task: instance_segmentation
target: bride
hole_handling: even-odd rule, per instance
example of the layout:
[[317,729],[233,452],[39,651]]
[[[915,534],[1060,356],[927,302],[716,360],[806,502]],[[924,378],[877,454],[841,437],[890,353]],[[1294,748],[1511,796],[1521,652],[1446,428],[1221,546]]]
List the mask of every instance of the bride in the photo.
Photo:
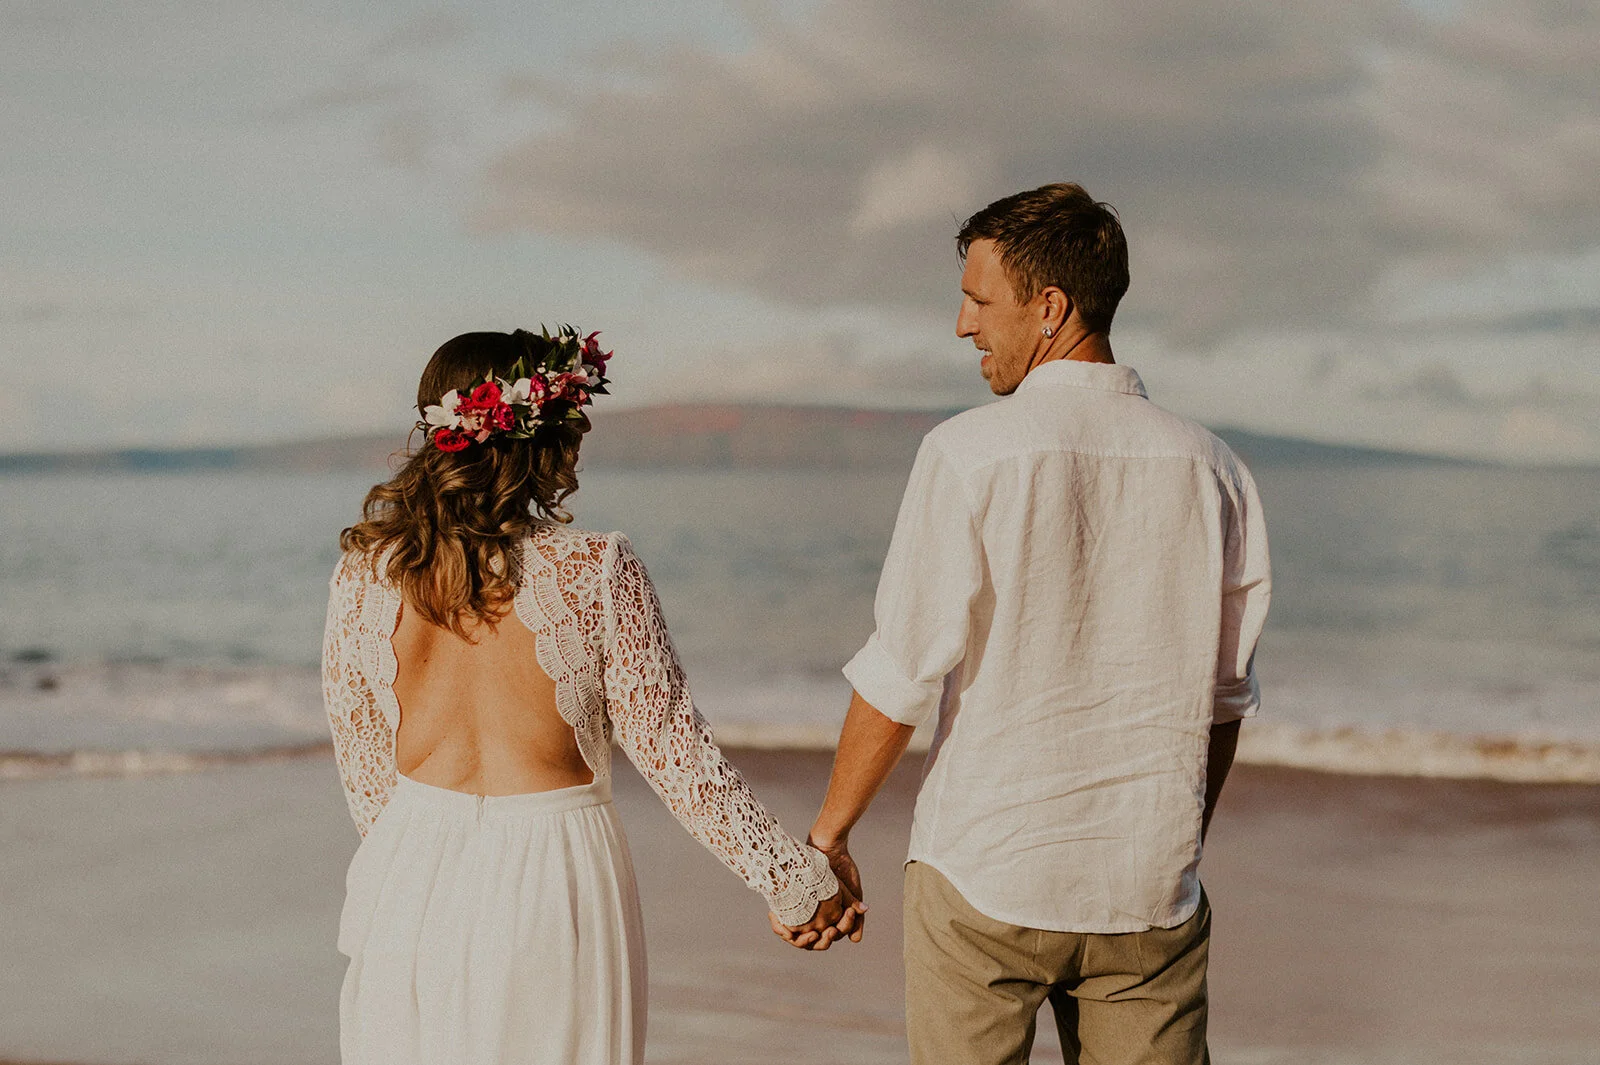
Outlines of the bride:
[[835,879],[823,854],[786,834],[720,752],[692,702],[648,574],[624,536],[572,529],[561,504],[577,487],[575,468],[591,395],[604,393],[607,353],[568,326],[555,334],[474,332],[439,347],[421,376],[418,403],[426,439],[393,478],[368,492],[362,521],[341,535],[342,557],[332,579],[323,657],[324,694],[348,805],[363,838],[349,868],[337,946],[350,959],[339,1004],[344,1065],[427,1063],[605,1065],[642,1062],[647,1011],[644,937],[630,854],[611,799],[610,749],[613,738],[681,823],[767,901],[775,930],[797,946],[823,950],[840,937],[859,938],[862,904]]

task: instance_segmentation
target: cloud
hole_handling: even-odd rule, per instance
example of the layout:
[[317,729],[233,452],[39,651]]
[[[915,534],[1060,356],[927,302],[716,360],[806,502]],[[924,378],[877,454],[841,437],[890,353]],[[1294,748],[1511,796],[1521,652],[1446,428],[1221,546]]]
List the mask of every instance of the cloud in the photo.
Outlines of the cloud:
[[1448,408],[1466,408],[1474,405],[1474,398],[1460,378],[1448,365],[1435,362],[1423,366],[1409,376],[1390,381],[1388,387],[1372,389],[1368,394],[1372,399],[1419,403],[1424,406]]
[[933,143],[925,143],[905,154],[881,160],[864,176],[858,196],[858,204],[848,226],[855,235],[870,235],[920,223],[946,222],[967,208],[983,187],[993,181],[985,160],[975,160]]
[[1119,343],[1118,352],[1141,371],[1155,402],[1213,426],[1231,426],[1318,440],[1520,463],[1600,463],[1600,391],[1591,384],[1595,347],[1548,335],[1452,337],[1414,345],[1380,330],[1354,337],[1338,333],[1250,337],[1228,343],[1225,355],[1202,357],[1168,344],[1153,330],[1129,329]]
[[253,111],[258,119],[287,126],[313,126],[352,119],[369,125],[375,158],[386,165],[420,173],[428,170],[445,146],[458,142],[472,109],[464,100],[485,88],[482,73],[461,74],[460,55],[470,31],[470,22],[458,13],[441,11],[419,15],[376,35],[360,34],[322,62],[310,64],[313,72],[304,80],[314,87],[293,86],[298,95]]
[[[465,15],[372,11],[328,3],[105,5],[35,0],[0,12],[0,60],[12,89],[0,113],[9,140],[0,223],[10,260],[0,272],[0,367],[9,425],[27,446],[226,440],[381,428],[409,409],[418,359],[453,331],[561,319],[602,325],[627,360],[618,405],[715,394],[780,401],[956,405],[986,398],[968,344],[953,337],[956,225],[989,199],[1049,180],[1079,178],[1126,216],[1136,277],[1118,324],[1117,353],[1144,372],[1159,403],[1210,422],[1370,443],[1526,459],[1600,460],[1600,395],[1588,386],[1600,348],[1600,183],[1594,183],[1600,10],[1539,0],[1360,0],[1325,6],[1135,0],[1126,3],[692,0],[686,4],[467,5]],[[61,359],[107,386],[81,417],[62,422]],[[208,421],[218,372],[244,377],[260,400]]]
[[345,80],[310,91],[292,100],[263,109],[260,116],[270,121],[289,123],[316,120],[332,115],[412,100],[418,95],[418,84],[408,79],[373,80],[363,73],[354,73]]
[[466,35],[470,27],[469,21],[457,11],[440,10],[419,15],[389,31],[370,47],[367,54],[374,59],[385,59],[395,56],[429,51],[458,42]]
[[948,0],[826,0],[800,21],[753,23],[753,44],[735,55],[702,49],[616,52],[621,87],[542,96],[566,121],[509,147],[488,171],[480,226],[618,241],[660,257],[688,276],[804,305],[869,302],[948,310],[955,271],[952,236],[958,220],[997,196],[1052,180],[1075,179],[1120,208],[1130,232],[1135,278],[1124,315],[1194,341],[1246,326],[1314,326],[1387,314],[1383,277],[1397,265],[1471,267],[1514,253],[1560,254],[1600,245],[1600,116],[1600,10],[1565,0],[1494,0],[1433,18],[1393,1],[1357,0],[1344,4],[1106,2],[969,4]]
[[421,171],[427,167],[435,149],[437,134],[435,124],[426,111],[418,108],[398,108],[389,112],[379,121],[376,132],[379,157],[392,166]]
[[1576,418],[1529,405],[1519,405],[1506,412],[1495,427],[1494,438],[1497,453],[1546,459],[1552,456],[1593,455],[1600,447],[1600,427],[1592,417],[1586,425]]
[[31,324],[55,321],[65,317],[69,312],[65,304],[57,300],[43,299],[41,300],[28,300],[0,303],[0,323],[11,324]]
[[1597,195],[1593,174],[1600,168],[1600,117],[1592,103],[1600,91],[1600,9],[1558,0],[1503,0],[1473,7],[1471,15],[1432,29],[1420,28],[1380,47],[1366,91],[1372,125],[1381,135],[1385,150],[1366,178],[1396,242],[1438,251],[1495,246],[1502,253],[1533,249],[1567,250],[1592,246],[1600,232],[1594,217]]

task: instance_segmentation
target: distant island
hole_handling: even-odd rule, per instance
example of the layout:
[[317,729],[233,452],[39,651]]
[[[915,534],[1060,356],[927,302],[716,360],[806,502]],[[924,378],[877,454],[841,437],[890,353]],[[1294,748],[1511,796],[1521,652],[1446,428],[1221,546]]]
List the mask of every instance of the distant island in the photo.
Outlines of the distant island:
[[[957,410],[886,410],[820,406],[738,404],[683,404],[619,410],[594,416],[596,430],[584,442],[584,463],[589,469],[642,468],[762,469],[769,468],[855,469],[909,468],[923,434]],[[224,469],[314,471],[350,469],[381,470],[407,445],[404,437],[384,436],[349,437],[230,447],[45,452],[0,455],[0,473],[147,472]],[[1469,460],[1310,441],[1221,427],[1214,430],[1252,466],[1472,466],[1484,464]]]

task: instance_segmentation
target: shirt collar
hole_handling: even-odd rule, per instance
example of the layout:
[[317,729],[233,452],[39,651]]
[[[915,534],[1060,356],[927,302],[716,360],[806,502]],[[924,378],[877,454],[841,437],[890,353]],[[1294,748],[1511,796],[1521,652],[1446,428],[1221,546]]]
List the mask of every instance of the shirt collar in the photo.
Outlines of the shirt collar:
[[1039,387],[1056,386],[1080,387],[1127,394],[1149,398],[1138,373],[1130,367],[1120,364],[1095,363],[1065,359],[1060,359],[1035,367],[1018,386],[1017,392]]

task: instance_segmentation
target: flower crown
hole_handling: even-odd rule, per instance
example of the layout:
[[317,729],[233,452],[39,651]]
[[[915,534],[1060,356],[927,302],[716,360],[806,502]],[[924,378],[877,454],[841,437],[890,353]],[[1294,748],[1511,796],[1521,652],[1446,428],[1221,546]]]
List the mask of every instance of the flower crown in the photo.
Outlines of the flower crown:
[[517,439],[531,438],[538,427],[583,417],[581,407],[591,404],[593,395],[607,395],[605,370],[613,352],[601,352],[596,331],[581,338],[571,325],[562,325],[554,337],[542,326],[541,334],[550,345],[537,367],[527,367],[522,357],[512,366],[510,380],[489,375],[466,396],[452,389],[435,405],[426,406],[418,426],[442,452],[457,452],[495,436]]

